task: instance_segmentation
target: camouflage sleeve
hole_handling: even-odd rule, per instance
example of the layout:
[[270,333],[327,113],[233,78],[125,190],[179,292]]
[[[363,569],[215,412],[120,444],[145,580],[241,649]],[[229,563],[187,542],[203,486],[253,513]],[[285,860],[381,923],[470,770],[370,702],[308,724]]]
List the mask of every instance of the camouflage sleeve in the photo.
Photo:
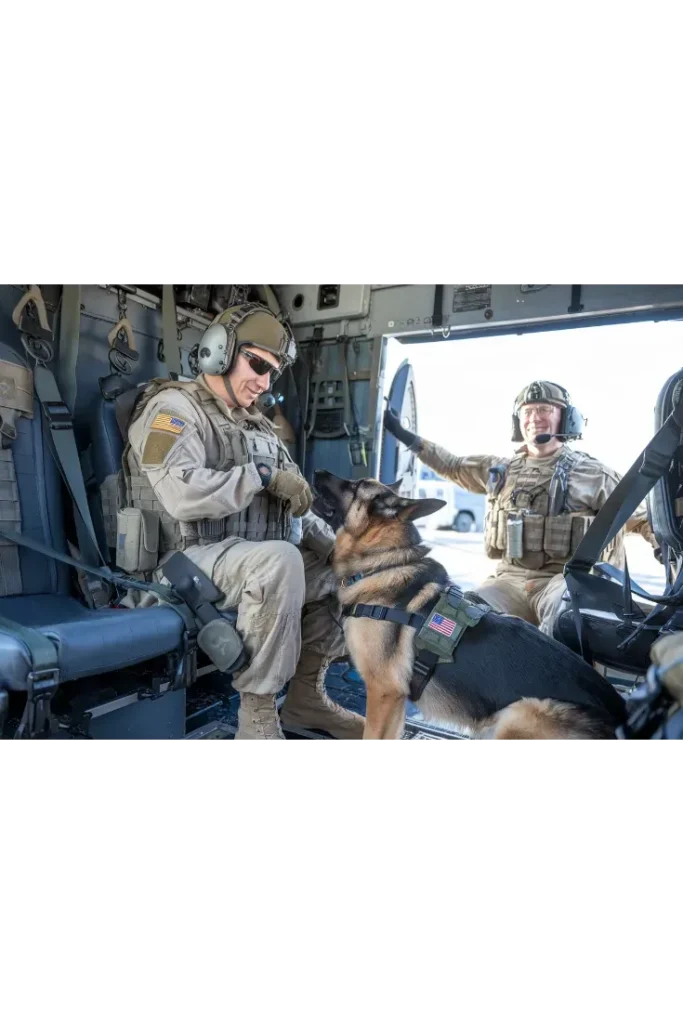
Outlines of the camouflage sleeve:
[[[641,504],[625,524],[623,532],[639,534],[655,548],[658,544],[649,523],[645,505]],[[602,483],[596,501],[596,510],[600,509],[614,490],[621,479],[620,475],[607,467],[603,467]]]
[[129,440],[141,466],[162,505],[172,517],[185,521],[195,521],[203,518],[216,519],[245,509],[264,486],[255,465],[249,464],[224,472],[207,468],[204,435],[205,426],[193,406],[177,393],[171,395],[167,390],[149,403],[136,430],[131,428]]
[[322,562],[326,562],[334,549],[335,543],[335,535],[331,527],[312,511],[308,511],[302,518],[303,533],[302,546],[312,550]]
[[452,454],[442,447],[422,438],[421,448],[418,456],[423,463],[442,476],[468,491],[475,493],[486,493],[488,478],[490,468],[495,465],[507,464],[510,459],[489,455],[479,455],[459,457]]
[[645,506],[641,505],[625,524],[625,532],[639,534],[654,547],[658,547],[658,543],[649,523]]

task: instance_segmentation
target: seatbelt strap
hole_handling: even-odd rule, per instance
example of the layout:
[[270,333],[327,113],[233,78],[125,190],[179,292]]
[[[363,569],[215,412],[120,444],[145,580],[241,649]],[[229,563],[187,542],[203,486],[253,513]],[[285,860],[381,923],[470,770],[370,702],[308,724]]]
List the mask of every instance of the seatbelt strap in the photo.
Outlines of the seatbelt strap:
[[170,378],[176,380],[182,373],[181,351],[178,339],[178,332],[175,301],[173,289],[173,285],[162,285],[162,331],[164,355],[164,359]]
[[79,457],[74,434],[71,413],[61,397],[54,374],[44,365],[37,364],[34,370],[34,380],[36,393],[44,412],[54,453],[66,485],[87,535],[85,546],[79,535],[79,547],[88,560],[94,554],[102,564],[106,562],[100,550],[91,516]]
[[149,380],[140,384],[134,386],[122,392],[114,398],[114,406],[117,425],[121,434],[122,438],[126,439],[128,435],[128,430],[135,404],[145,388],[149,385]]
[[571,559],[565,564],[564,573],[570,598],[575,626],[582,656],[589,663],[592,659],[586,641],[580,609],[579,596],[582,576],[588,575],[603,551],[623,527],[655,484],[667,471],[673,457],[681,442],[681,432],[683,428],[683,402],[679,401],[667,419],[627,472],[599,511]]
[[50,639],[37,630],[20,624],[12,620],[0,615],[0,628],[11,635],[22,641],[29,651],[31,656],[32,674],[36,676],[40,675],[45,676],[49,674],[55,675],[58,671],[59,660],[56,646]]
[[[52,452],[75,508],[75,524],[79,547],[86,560],[106,563],[99,546],[89,508],[82,471],[74,434],[71,412],[62,399],[54,374],[44,365],[52,356],[53,338],[41,292],[37,286],[33,286],[22,298],[13,311],[12,318],[22,335],[26,350],[34,359],[36,364],[33,373],[35,391],[42,408],[45,429]],[[88,602],[97,607],[108,603],[108,596],[99,585],[86,584]],[[25,309],[32,302],[39,318],[37,322],[25,316]],[[67,309],[68,314],[73,315],[73,309]]]
[[[596,568],[600,574],[607,576],[618,583],[623,582],[623,575],[617,567],[605,562],[598,562]],[[657,597],[653,598],[647,591],[636,582],[630,579],[630,587],[633,594],[649,600],[657,600]]]
[[565,575],[573,571],[589,571],[598,559],[601,553],[620,531],[655,484],[667,471],[674,455],[681,442],[681,432],[683,428],[683,401],[676,407],[618,484],[596,516],[572,557],[565,567]]
[[115,572],[106,566],[93,567],[24,535],[6,530],[0,525],[0,537],[4,537],[13,543],[30,549],[47,557],[68,565],[86,574],[103,579],[118,589],[131,589],[154,594],[161,603],[170,606],[183,618],[188,636],[192,637],[196,635],[198,627],[195,616],[185,600],[173,588],[157,583],[144,582],[120,572]]
[[58,364],[57,375],[60,391],[68,408],[75,413],[77,393],[77,364],[80,336],[81,294],[80,285],[64,285],[59,316],[59,327]]
[[160,599],[175,606],[178,602],[173,589],[160,584],[144,582],[120,572],[115,572],[106,566],[94,567],[83,562],[25,535],[6,530],[0,523],[0,537],[4,537],[13,543],[30,549],[47,557],[68,565],[82,572],[102,579],[116,587],[136,589],[141,591],[154,593]]
[[[34,387],[43,411],[43,426],[51,453],[57,464],[74,507],[74,521],[79,551],[87,562],[94,561],[105,565],[106,560],[102,554],[91,517],[82,469],[74,435],[71,414],[61,398],[54,375],[45,366],[37,364],[34,370]],[[102,607],[109,604],[110,595],[101,583],[87,575],[80,578],[81,588],[88,604],[93,607]]]
[[[661,631],[669,622],[683,602],[683,569],[673,583],[668,585],[664,595],[649,599],[657,602],[654,608],[635,626],[634,631],[619,645],[619,649],[625,649],[633,643],[644,629],[653,628],[650,624],[659,617],[656,627],[657,633]],[[662,622],[661,616],[664,611],[668,611]]]

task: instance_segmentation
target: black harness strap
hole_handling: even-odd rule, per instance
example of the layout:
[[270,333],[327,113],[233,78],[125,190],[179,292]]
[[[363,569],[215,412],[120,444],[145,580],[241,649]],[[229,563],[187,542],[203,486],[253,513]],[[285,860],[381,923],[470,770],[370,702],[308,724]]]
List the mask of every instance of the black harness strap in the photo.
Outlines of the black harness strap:
[[[343,616],[354,617],[367,617],[377,621],[388,621],[412,627],[416,630],[416,639],[413,672],[410,684],[410,699],[415,703],[419,700],[439,663],[454,661],[457,644],[466,631],[468,626],[474,626],[485,616],[490,609],[485,603],[479,604],[465,598],[461,590],[451,583],[451,586],[431,600],[422,610],[423,614],[409,612],[402,609],[379,605],[371,605],[359,603],[342,609]],[[443,597],[448,599],[449,613],[458,616],[458,610],[462,609],[465,613],[459,622],[459,629],[454,632],[450,656],[446,658],[444,650],[440,654],[423,644],[431,642],[424,639],[420,632],[429,620],[432,613]],[[449,620],[452,627],[456,627],[456,621]]]
[[412,627],[419,630],[425,622],[425,617],[415,613],[410,613],[397,608],[377,605],[370,605],[359,603],[342,610],[342,615],[353,617],[367,617],[378,621],[387,620]]
[[[369,605],[360,603],[343,609],[343,615],[351,617],[367,617],[377,621],[390,621],[409,626],[419,631],[426,621],[426,616],[415,613],[410,613],[397,608],[377,605]],[[439,657],[433,652],[423,649],[416,651],[410,687],[410,698],[413,703],[417,702],[421,696],[439,661]]]
[[410,686],[410,698],[413,703],[417,703],[423,693],[425,688],[441,659],[436,653],[423,648],[416,652]]

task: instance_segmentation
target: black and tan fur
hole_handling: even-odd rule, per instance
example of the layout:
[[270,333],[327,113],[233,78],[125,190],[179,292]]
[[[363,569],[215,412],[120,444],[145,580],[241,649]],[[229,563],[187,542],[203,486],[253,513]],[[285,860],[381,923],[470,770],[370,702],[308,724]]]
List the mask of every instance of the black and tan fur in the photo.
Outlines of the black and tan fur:
[[[490,612],[475,629],[468,630],[457,649],[455,663],[429,682],[417,705],[426,719],[462,728],[478,738],[609,738],[623,717],[623,702],[614,689],[573,652],[517,617]],[[445,568],[431,557],[412,521],[430,514],[445,504],[437,499],[413,500],[399,497],[394,490],[373,480],[346,481],[324,471],[316,473],[315,485],[333,524],[338,527],[333,565],[340,583],[338,594],[342,605],[378,604],[420,613],[449,582]],[[368,690],[365,739],[390,739],[402,736],[413,666],[415,629],[392,622],[346,617],[345,632],[351,656]],[[577,703],[554,699],[553,693],[577,693]],[[348,584],[348,578],[361,572],[364,577]]]

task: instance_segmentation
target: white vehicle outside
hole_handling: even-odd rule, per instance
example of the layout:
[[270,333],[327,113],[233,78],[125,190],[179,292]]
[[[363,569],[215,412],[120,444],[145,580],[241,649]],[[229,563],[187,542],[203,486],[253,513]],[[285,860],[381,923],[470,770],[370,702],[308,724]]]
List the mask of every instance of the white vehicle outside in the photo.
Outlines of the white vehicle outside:
[[429,516],[429,520],[419,524],[438,529],[451,529],[462,533],[483,531],[485,514],[485,496],[471,493],[444,479],[429,468],[420,464],[416,492],[417,498],[436,498],[446,501],[446,505],[439,511]]

